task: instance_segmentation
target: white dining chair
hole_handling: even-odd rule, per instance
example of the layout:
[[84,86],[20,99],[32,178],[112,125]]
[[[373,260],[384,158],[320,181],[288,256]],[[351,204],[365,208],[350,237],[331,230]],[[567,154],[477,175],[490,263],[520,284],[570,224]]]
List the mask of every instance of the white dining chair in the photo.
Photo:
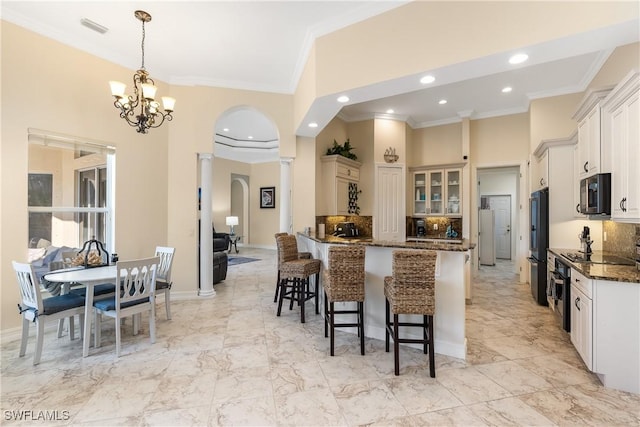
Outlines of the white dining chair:
[[170,303],[170,292],[172,284],[171,276],[172,263],[176,248],[170,247],[157,246],[155,252],[155,256],[160,258],[158,269],[156,275],[156,295],[163,293],[164,297],[166,314],[167,319],[171,320]]
[[46,320],[59,320],[69,316],[71,320],[69,330],[70,340],[74,339],[74,325],[73,318],[77,313],[80,317],[81,333],[83,329],[85,310],[85,299],[72,294],[65,294],[42,299],[42,293],[33,266],[27,263],[20,263],[13,261],[13,267],[15,271],[21,294],[21,304],[17,304],[22,317],[22,335],[19,356],[24,356],[26,352],[30,323],[36,323],[36,345],[33,364],[36,365],[40,363],[44,337],[44,325]]
[[95,348],[101,347],[101,314],[115,319],[116,345],[116,354],[118,358],[121,353],[121,335],[122,319],[129,316],[133,316],[133,333],[137,336],[139,325],[139,318],[142,313],[149,312],[149,330],[151,343],[155,343],[155,295],[156,273],[160,260],[159,256],[150,258],[128,261],[121,261],[116,264],[116,283],[120,283],[120,290],[114,296],[93,302],[95,317]]

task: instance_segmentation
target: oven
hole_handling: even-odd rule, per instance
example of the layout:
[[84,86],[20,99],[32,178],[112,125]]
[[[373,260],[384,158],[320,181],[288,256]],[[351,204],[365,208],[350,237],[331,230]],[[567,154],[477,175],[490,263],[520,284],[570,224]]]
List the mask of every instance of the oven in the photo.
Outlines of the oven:
[[570,274],[571,270],[569,265],[563,262],[560,257],[555,257],[554,263],[555,265],[554,269],[549,276],[547,291],[548,302],[559,324],[566,332],[570,332],[571,328],[570,321],[571,316],[570,311]]

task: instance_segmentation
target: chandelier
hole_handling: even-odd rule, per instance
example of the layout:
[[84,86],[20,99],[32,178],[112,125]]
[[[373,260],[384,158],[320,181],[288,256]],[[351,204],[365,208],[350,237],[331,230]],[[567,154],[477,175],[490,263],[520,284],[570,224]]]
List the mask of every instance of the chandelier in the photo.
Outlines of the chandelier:
[[145,11],[137,10],[134,14],[136,18],[142,22],[142,41],[141,45],[142,57],[142,64],[140,69],[133,75],[134,91],[133,95],[125,95],[126,84],[116,81],[110,81],[111,92],[115,99],[114,106],[119,109],[121,118],[125,119],[130,126],[135,127],[137,132],[146,134],[150,128],[156,128],[162,125],[165,120],[171,121],[175,103],[175,99],[170,97],[162,97],[163,107],[165,112],[161,112],[159,103],[155,99],[156,87],[145,68],[144,59],[145,23],[151,21],[151,15]]

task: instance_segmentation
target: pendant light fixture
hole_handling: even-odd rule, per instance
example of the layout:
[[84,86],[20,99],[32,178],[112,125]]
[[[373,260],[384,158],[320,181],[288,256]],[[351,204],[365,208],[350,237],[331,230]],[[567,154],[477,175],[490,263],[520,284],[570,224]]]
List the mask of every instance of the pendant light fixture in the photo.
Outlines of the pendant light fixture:
[[146,134],[150,128],[156,128],[162,125],[165,120],[171,121],[175,103],[175,99],[170,97],[162,97],[163,107],[165,112],[161,112],[159,103],[155,99],[156,87],[145,68],[144,59],[145,23],[150,22],[152,18],[150,14],[141,10],[137,10],[134,14],[136,18],[142,22],[142,41],[141,45],[142,55],[142,61],[141,68],[133,75],[134,91],[133,95],[125,95],[126,84],[116,81],[110,81],[111,92],[115,99],[114,106],[120,110],[120,117],[126,120],[129,125],[136,128],[136,132]]

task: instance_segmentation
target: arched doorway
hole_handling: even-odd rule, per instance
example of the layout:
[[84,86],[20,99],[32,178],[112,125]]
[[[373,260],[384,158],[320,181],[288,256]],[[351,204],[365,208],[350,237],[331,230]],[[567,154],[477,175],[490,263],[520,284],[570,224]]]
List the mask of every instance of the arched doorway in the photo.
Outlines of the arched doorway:
[[[246,244],[252,242],[259,244],[260,236],[252,238],[251,221],[251,211],[260,207],[251,205],[251,194],[256,195],[261,184],[260,177],[264,182],[264,176],[257,175],[252,179],[251,174],[258,168],[255,164],[279,162],[279,133],[274,121],[259,110],[250,106],[243,105],[231,108],[220,115],[215,126],[214,151],[214,170],[217,161],[225,176],[215,175],[221,181],[213,184],[214,192],[218,191],[218,197],[214,196],[217,202],[217,209],[221,214],[239,217],[239,223],[235,228],[235,234],[242,236],[240,242]],[[254,229],[259,232],[264,230]],[[257,188],[252,188],[252,184]]]

